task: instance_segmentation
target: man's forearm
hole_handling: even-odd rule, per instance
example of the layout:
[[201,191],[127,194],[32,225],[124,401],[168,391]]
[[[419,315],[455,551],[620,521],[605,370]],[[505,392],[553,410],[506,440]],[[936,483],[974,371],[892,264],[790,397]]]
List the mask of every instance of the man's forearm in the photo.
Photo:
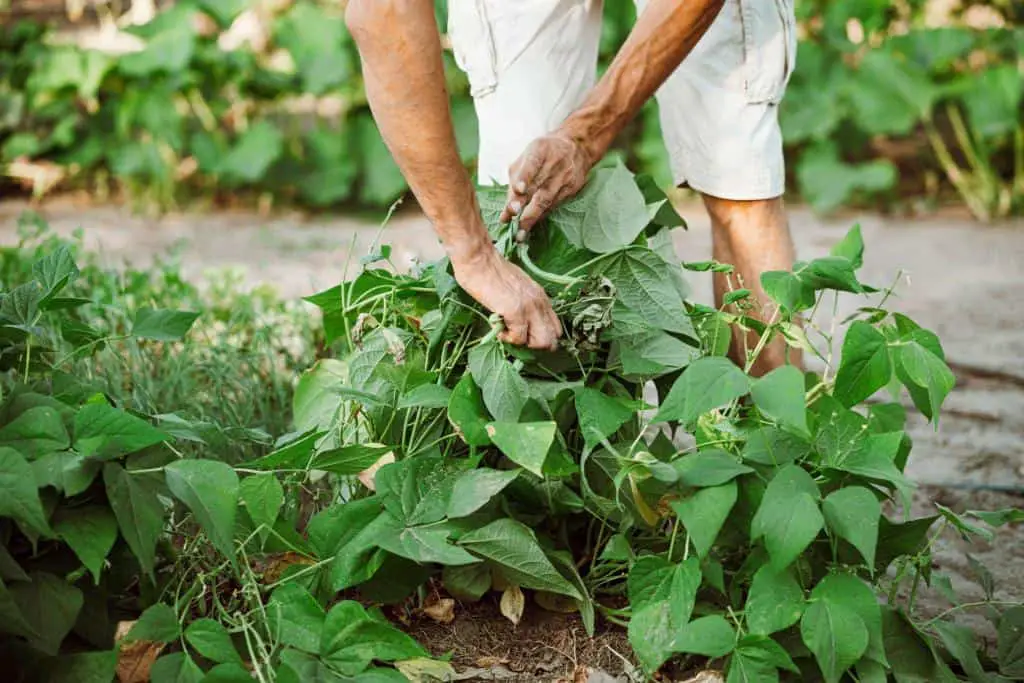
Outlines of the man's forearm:
[[458,156],[445,84],[441,45],[432,0],[350,0],[346,12],[346,20],[361,55],[368,101],[384,140],[425,213],[432,222],[449,254],[466,254],[490,247],[490,242],[477,210],[472,183]]
[[591,163],[596,163],[608,149],[617,135],[681,63],[704,34],[724,5],[724,0],[650,0],[623,46],[604,75],[581,105],[560,127],[560,132],[577,141],[591,155]]

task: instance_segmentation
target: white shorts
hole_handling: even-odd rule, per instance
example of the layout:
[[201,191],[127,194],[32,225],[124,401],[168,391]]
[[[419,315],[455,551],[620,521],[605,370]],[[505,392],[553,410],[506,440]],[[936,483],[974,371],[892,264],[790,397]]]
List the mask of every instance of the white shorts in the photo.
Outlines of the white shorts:
[[[767,199],[782,195],[784,188],[784,166],[781,133],[777,118],[778,106],[796,61],[796,33],[793,0],[727,0],[719,15],[686,59],[657,92],[661,126],[676,183],[716,197],[739,200]],[[457,62],[468,75],[480,126],[479,182],[507,184],[509,168],[532,140],[556,129],[582,102],[595,82],[602,25],[602,0],[448,0],[449,36]],[[638,0],[640,12],[647,0]]]

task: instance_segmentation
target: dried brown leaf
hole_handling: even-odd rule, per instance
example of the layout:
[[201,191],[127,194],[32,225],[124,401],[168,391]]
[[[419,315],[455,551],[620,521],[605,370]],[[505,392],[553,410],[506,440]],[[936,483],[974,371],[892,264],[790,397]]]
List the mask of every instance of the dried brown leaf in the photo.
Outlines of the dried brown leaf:
[[525,597],[520,588],[515,585],[510,585],[503,593],[500,602],[500,612],[515,625],[519,624],[525,608]]
[[116,672],[119,683],[148,683],[150,679],[150,669],[165,647],[163,643],[148,641],[137,641],[125,642],[125,638],[137,622],[133,620],[119,622],[116,627],[115,640],[118,644],[118,655]]
[[453,622],[455,618],[455,600],[451,598],[440,598],[435,602],[424,607],[422,611],[424,615],[436,622],[442,624],[449,624]]

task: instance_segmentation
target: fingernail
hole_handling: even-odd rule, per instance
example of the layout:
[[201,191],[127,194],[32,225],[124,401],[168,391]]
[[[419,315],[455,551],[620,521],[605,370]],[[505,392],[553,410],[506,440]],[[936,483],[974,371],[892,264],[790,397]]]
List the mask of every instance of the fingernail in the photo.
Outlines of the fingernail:
[[520,243],[525,242],[528,236],[528,231],[521,229],[517,231],[515,236],[515,240]]
[[509,205],[514,214],[519,214],[522,210],[522,204],[518,201],[514,200]]
[[524,181],[518,181],[515,186],[515,192],[522,194],[526,192],[526,185]]

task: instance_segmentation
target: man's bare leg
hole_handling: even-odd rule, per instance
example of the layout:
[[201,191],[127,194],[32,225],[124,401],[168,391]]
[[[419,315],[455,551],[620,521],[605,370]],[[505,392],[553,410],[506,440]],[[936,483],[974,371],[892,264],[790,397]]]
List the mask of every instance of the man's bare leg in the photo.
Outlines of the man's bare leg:
[[[713,281],[716,306],[721,307],[724,295],[732,289],[749,288],[753,293],[758,306],[751,314],[762,319],[770,319],[776,306],[763,291],[760,280],[761,273],[774,270],[790,270],[794,260],[794,251],[782,199],[745,201],[729,200],[703,195],[704,202],[712,222],[713,259],[733,265],[736,271],[731,275],[715,274]],[[760,376],[784,364],[788,361],[799,367],[802,359],[798,350],[788,347],[784,339],[777,337],[764,348],[751,370],[752,375]],[[735,329],[730,355],[741,366],[745,365],[747,349],[753,350],[758,342],[758,335],[752,332],[746,335]]]

